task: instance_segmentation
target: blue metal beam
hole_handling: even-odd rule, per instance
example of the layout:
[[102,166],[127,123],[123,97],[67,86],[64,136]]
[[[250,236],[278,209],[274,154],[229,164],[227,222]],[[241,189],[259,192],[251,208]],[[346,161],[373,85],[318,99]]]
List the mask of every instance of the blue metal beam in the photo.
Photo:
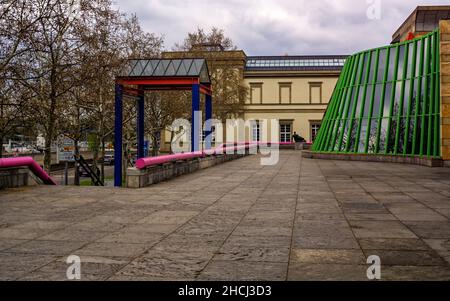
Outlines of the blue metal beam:
[[145,114],[145,107],[144,109],[145,101],[145,96],[146,95],[142,94],[138,97],[137,102],[137,129],[138,151],[137,153],[138,159],[143,158],[144,158],[144,138],[145,126],[144,122]]
[[115,132],[114,155],[114,187],[122,187],[122,137],[123,117],[122,104],[123,88],[121,84],[116,84],[115,87]]

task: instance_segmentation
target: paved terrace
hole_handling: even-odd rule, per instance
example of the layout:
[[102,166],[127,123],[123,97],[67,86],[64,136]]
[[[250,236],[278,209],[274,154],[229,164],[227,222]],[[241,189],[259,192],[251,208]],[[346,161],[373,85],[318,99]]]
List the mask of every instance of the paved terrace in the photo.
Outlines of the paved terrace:
[[0,279],[45,280],[66,280],[65,258],[72,253],[82,258],[82,280],[366,280],[366,256],[379,255],[382,261],[382,279],[387,280],[397,279],[450,280],[450,170],[406,165],[359,162],[325,161],[302,159],[300,152],[282,151],[280,163],[275,166],[260,167],[258,156],[252,156],[211,168],[145,189],[135,190],[87,187],[43,187],[0,191]]

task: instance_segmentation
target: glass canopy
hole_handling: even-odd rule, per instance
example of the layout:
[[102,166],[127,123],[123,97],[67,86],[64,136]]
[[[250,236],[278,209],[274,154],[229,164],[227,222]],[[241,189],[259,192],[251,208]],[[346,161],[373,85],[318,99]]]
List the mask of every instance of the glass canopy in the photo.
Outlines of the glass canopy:
[[276,56],[272,57],[248,57],[246,66],[247,70],[258,69],[334,69],[339,69],[343,67],[345,63],[346,56]]
[[440,85],[439,60],[439,31],[437,30],[420,38],[402,43],[358,53],[348,58],[339,79],[324,117],[321,128],[313,146],[313,151],[339,153],[371,154],[440,157],[440,107],[439,103]]
[[209,74],[207,64],[205,59],[139,59],[135,60],[129,60],[121,73],[121,77],[159,77],[157,78],[166,77],[198,77],[201,83],[207,84],[211,83]]

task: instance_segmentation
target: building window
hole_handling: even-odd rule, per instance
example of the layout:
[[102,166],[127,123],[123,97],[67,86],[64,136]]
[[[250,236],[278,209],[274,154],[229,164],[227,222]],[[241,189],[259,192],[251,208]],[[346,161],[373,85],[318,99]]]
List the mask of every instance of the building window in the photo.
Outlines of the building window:
[[260,125],[259,121],[252,121],[252,142],[259,142],[261,141]]
[[284,124],[280,124],[280,142],[291,142],[292,140],[292,127],[291,123],[282,123]]
[[292,83],[279,83],[279,103],[291,103],[292,99]]
[[250,102],[253,104],[258,104],[262,103],[263,94],[262,91],[262,83],[250,83]]
[[317,136],[321,125],[320,122],[311,122],[310,127],[311,131],[310,132],[311,141],[314,142],[314,141]]
[[322,103],[322,82],[311,82],[309,83],[310,99],[310,103]]

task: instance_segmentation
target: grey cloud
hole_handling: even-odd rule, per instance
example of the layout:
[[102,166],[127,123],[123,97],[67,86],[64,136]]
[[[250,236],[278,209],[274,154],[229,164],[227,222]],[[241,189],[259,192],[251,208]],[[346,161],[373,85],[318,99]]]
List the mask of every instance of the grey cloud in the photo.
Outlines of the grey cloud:
[[248,55],[317,54],[349,54],[369,48],[381,46],[389,43],[394,32],[417,5],[433,5],[446,4],[441,1],[430,0],[426,1],[412,0],[381,0],[381,20],[369,20],[366,15],[368,4],[366,0],[317,0],[313,1],[303,0],[250,0],[244,1],[232,0],[228,1],[206,0],[115,0],[117,7],[123,12],[137,14],[145,30],[164,35],[166,48],[171,49],[174,43],[182,41],[188,32],[194,31],[198,27],[207,29],[213,26],[223,28],[239,48],[245,50]]

